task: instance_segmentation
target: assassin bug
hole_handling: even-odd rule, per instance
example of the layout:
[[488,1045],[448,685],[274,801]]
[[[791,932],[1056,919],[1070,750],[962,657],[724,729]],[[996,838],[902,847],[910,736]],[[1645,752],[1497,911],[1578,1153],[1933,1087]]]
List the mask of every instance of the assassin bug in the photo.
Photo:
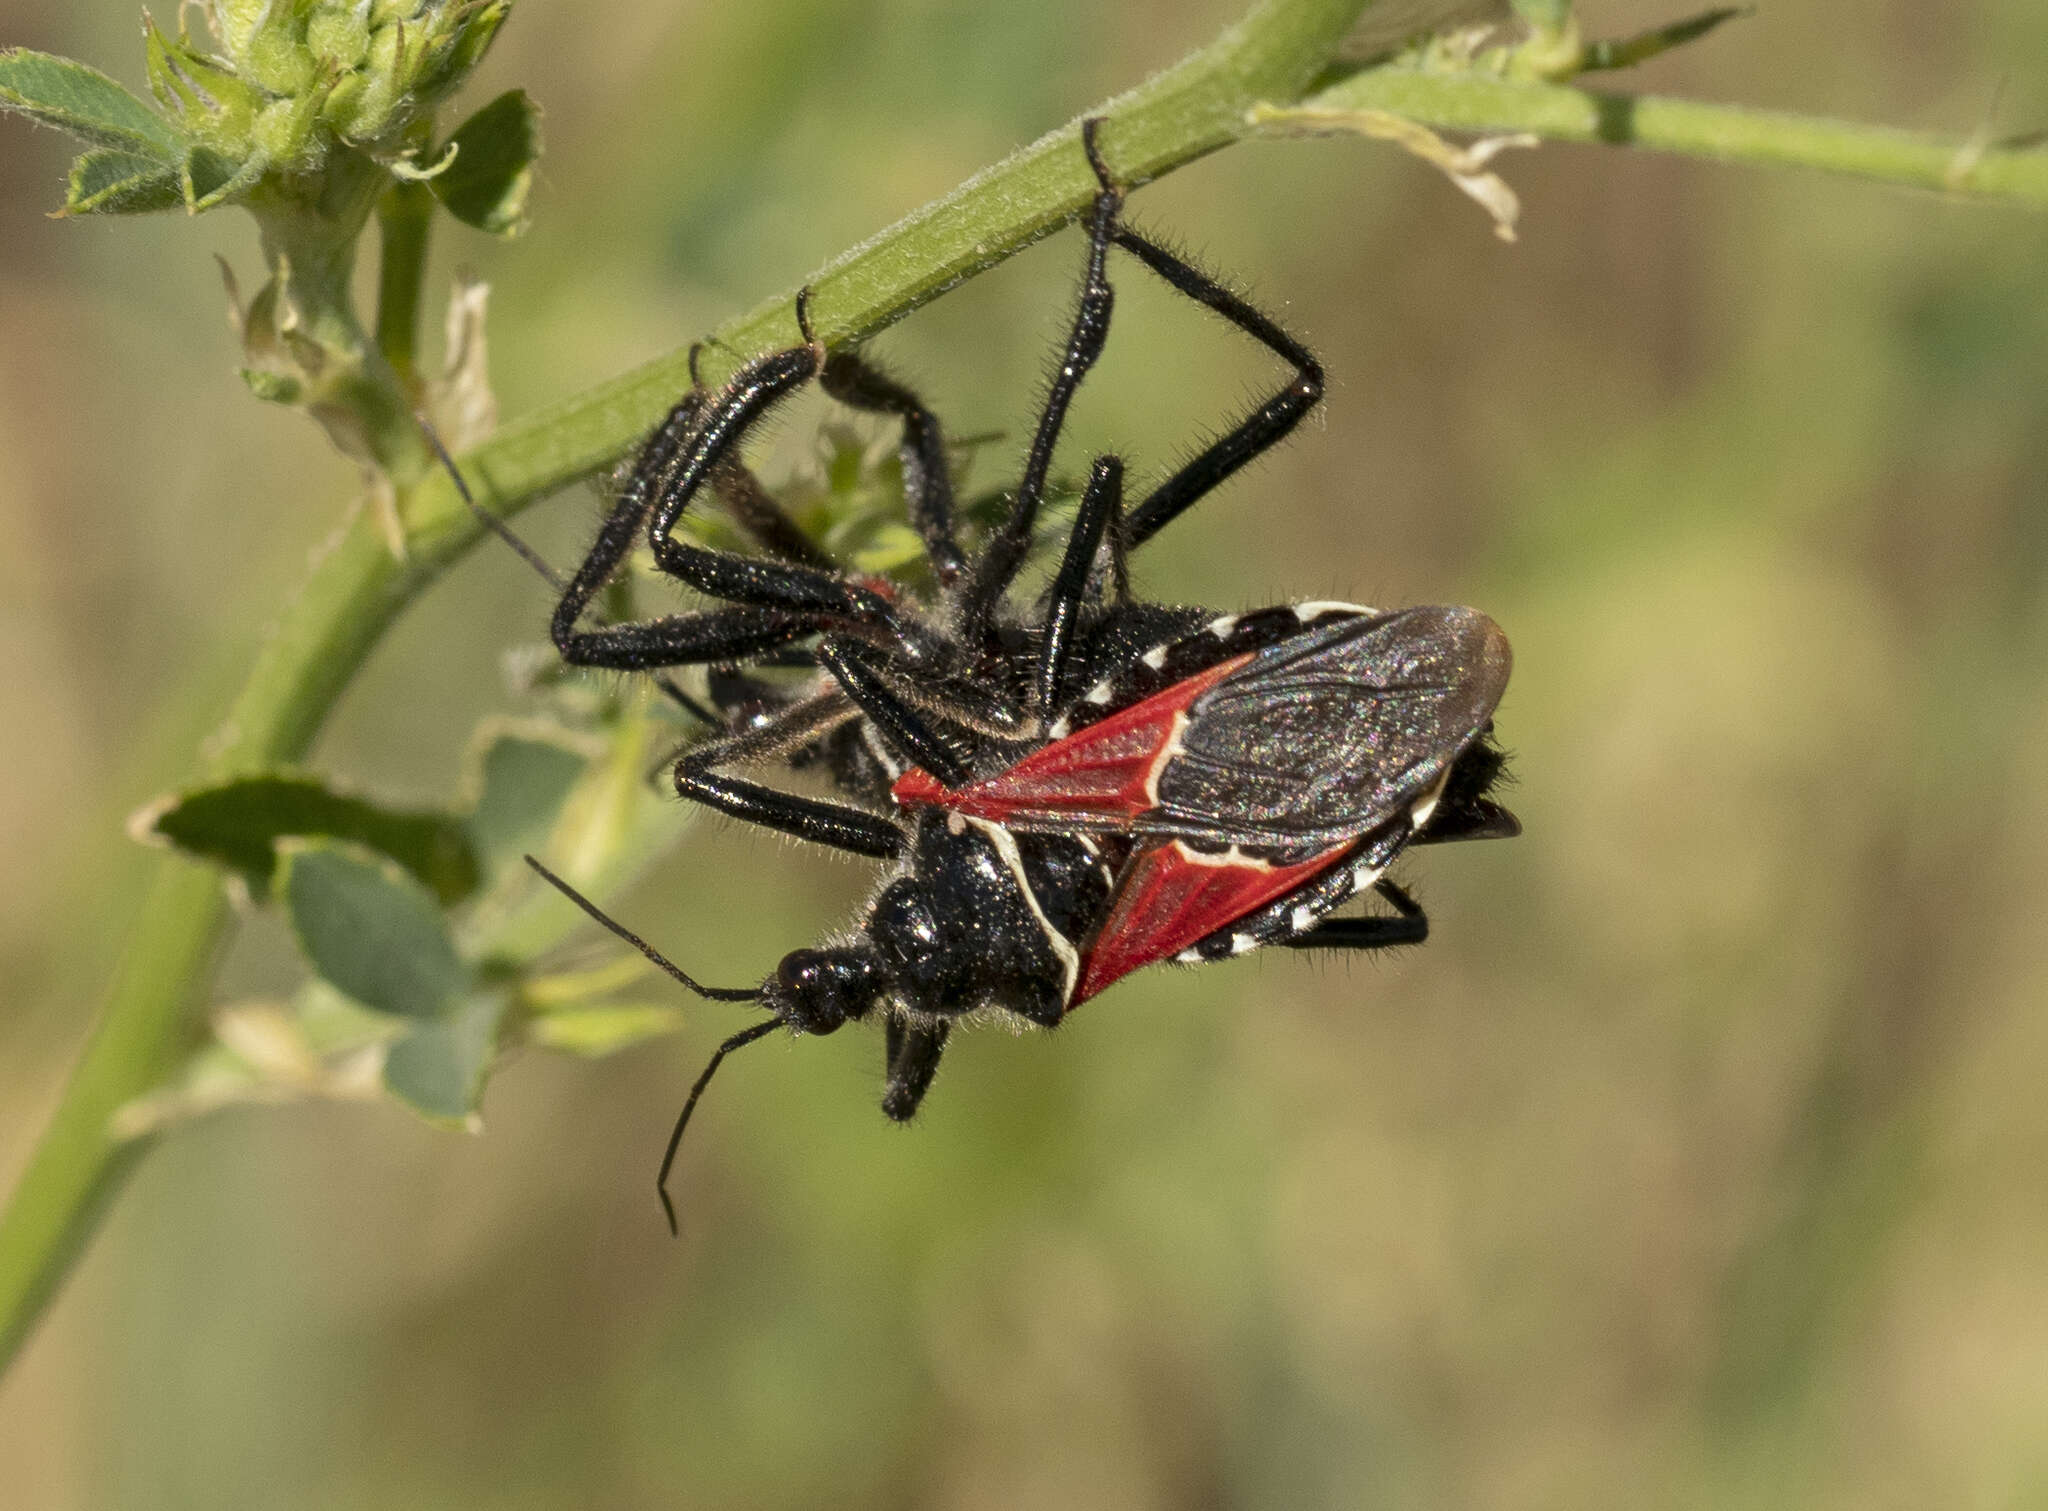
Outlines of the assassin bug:
[[[941,425],[913,392],[813,335],[807,289],[796,301],[802,344],[748,361],[716,394],[695,385],[646,442],[592,549],[560,593],[550,630],[566,663],[631,671],[710,665],[713,710],[671,691],[723,731],[682,751],[672,769],[677,793],[732,817],[893,865],[858,926],[844,941],[791,952],[758,988],[705,988],[538,863],[534,869],[695,994],[760,1006],[769,1016],[724,1040],[690,1091],[656,1181],[673,1227],[665,1183],[691,1112],[725,1056],[779,1027],[813,1035],[879,1017],[886,1036],[885,1114],[907,1121],[926,1096],[954,1021],[987,1009],[1047,1027],[1130,971],[1159,960],[1213,960],[1267,945],[1366,951],[1422,941],[1427,917],[1384,872],[1408,845],[1515,834],[1515,819],[1487,796],[1504,764],[1489,731],[1511,667],[1506,638],[1476,610],[1309,603],[1229,615],[1132,599],[1126,556],[1289,432],[1321,400],[1323,370],[1305,346],[1241,297],[1121,221],[1124,194],[1105,165],[1093,119],[1081,136],[1096,183],[1080,303],[1006,515],[971,552],[960,545]],[[1030,553],[1053,455],[1071,399],[1105,345],[1114,300],[1106,263],[1116,248],[1277,354],[1293,371],[1285,383],[1126,512],[1120,458],[1095,458],[1057,572],[1041,601],[1018,605],[1011,590]],[[930,603],[838,570],[745,470],[740,439],[778,401],[813,379],[842,403],[899,419],[907,509],[937,587]],[[662,618],[582,628],[582,616],[644,534],[659,571],[719,603]],[[717,551],[676,538],[674,527],[708,485],[762,552]],[[839,797],[809,798],[734,774],[734,767],[825,762]],[[738,668],[775,663],[817,668],[807,690],[786,696]],[[1328,917],[1358,893],[1377,895],[1391,913]]]

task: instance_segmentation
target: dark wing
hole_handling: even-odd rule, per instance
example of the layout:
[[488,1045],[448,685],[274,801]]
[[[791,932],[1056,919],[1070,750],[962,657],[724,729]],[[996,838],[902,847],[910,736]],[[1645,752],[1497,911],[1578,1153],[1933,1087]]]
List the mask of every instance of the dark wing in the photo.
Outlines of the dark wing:
[[1146,838],[1182,838],[1203,847],[1256,846],[1294,857],[1318,852],[1368,832],[1434,794],[1459,754],[1483,733],[1505,689],[1512,661],[1507,640],[1492,620],[1472,609],[1422,606],[1343,621],[1306,631],[1264,651],[1189,704],[1177,751],[1156,777],[1156,804],[1137,819],[1136,832]]

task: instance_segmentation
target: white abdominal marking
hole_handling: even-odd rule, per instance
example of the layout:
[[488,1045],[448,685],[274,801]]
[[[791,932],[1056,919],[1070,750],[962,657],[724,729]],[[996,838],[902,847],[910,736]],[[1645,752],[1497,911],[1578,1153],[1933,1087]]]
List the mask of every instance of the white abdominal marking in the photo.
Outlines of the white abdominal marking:
[[1199,865],[1219,867],[1230,867],[1260,871],[1272,870],[1272,862],[1262,858],[1247,855],[1235,844],[1220,854],[1193,850],[1182,840],[1172,841],[1186,862]]
[[1377,612],[1369,607],[1338,601],[1310,601],[1293,605],[1293,611],[1299,622],[1308,623],[1323,617],[1340,613],[1366,616]]
[[1450,767],[1448,763],[1437,779],[1410,807],[1409,818],[1412,831],[1419,833],[1434,814],[1450,774]]

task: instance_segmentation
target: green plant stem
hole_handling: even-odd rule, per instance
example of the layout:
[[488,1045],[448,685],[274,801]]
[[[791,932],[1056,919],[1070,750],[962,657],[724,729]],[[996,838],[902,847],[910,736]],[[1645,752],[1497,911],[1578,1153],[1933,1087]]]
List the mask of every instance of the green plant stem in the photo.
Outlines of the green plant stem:
[[[113,1112],[161,1082],[199,1031],[195,1019],[227,917],[217,877],[198,866],[168,858],[132,930],[100,1023],[0,1223],[0,1366],[11,1360],[148,1140],[118,1143],[108,1129]],[[403,561],[388,551],[376,521],[361,513],[349,523],[280,620],[222,728],[210,766],[216,774],[303,759],[333,703],[397,614],[480,534],[444,478],[428,477],[401,512],[412,523]],[[866,335],[1057,227],[1082,207],[1094,188],[1069,127],[1042,140],[827,266],[815,279],[821,333],[837,344]],[[1259,99],[1292,100],[1320,72],[1367,0],[1264,0],[1207,48],[1100,111],[1115,122],[1106,135],[1113,166],[1134,181],[1157,175],[1244,135],[1243,112]],[[687,384],[686,354],[680,351],[513,427],[464,459],[465,471],[489,506],[507,514],[624,453]],[[744,353],[790,343],[796,338],[789,297],[779,295],[718,333],[723,344]]]
[[417,354],[418,322],[426,254],[435,202],[430,190],[422,183],[399,181],[385,191],[378,204],[380,243],[376,343],[401,383],[410,392],[418,392]]
[[1471,132],[1528,132],[1545,139],[1632,147],[1733,162],[1805,168],[2025,205],[2048,206],[2048,145],[2017,146],[1717,104],[1585,90],[1569,86],[1508,80],[1477,73],[1380,68],[1364,70],[1309,96],[1299,104],[1303,112],[1382,110],[1435,128]]

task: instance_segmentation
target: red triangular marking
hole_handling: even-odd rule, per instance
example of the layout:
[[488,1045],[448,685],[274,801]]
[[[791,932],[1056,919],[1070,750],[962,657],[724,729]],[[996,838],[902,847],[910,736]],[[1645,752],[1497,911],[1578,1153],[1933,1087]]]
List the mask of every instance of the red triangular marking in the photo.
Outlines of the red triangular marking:
[[920,769],[909,770],[892,786],[892,796],[901,805],[925,804],[996,822],[1058,818],[1111,820],[1119,828],[1156,805],[1154,780],[1179,718],[1198,697],[1252,659],[1249,653],[1236,656],[1029,754],[1007,770],[952,792]]
[[1176,840],[1146,849],[1134,856],[1116,896],[1112,912],[1089,949],[1070,1008],[1095,995],[1122,976],[1145,965],[1169,957],[1291,891],[1328,868],[1356,842],[1348,840],[1322,854],[1292,866],[1200,855]]

